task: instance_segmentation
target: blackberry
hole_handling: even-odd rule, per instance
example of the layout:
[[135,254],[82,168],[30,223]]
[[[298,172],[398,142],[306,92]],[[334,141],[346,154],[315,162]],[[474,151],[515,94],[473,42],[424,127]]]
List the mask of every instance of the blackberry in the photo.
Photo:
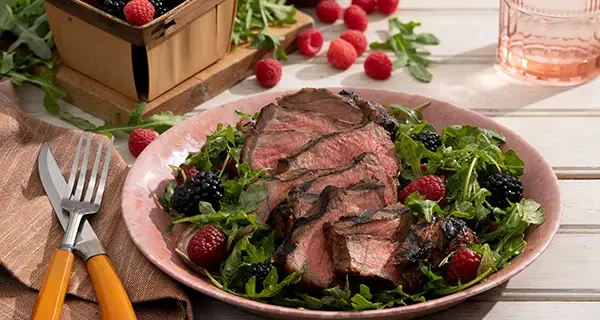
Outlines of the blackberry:
[[168,0],[149,0],[149,1],[153,6],[155,10],[154,17],[154,19],[158,18],[166,13],[171,9],[168,4]]
[[495,173],[486,178],[483,183],[483,187],[490,191],[491,195],[487,197],[487,201],[493,206],[500,208],[505,208],[509,206],[508,199],[513,203],[519,202],[523,196],[523,187],[522,183],[518,178],[508,175],[499,173]]
[[410,137],[414,140],[422,142],[427,150],[432,151],[430,152],[435,152],[442,144],[440,136],[433,132],[425,131],[424,131]]
[[220,201],[224,194],[224,189],[219,178],[211,172],[198,172],[195,176],[187,178],[183,183],[175,188],[172,198],[172,203],[173,209],[182,214],[189,216],[200,214],[199,209],[199,202],[202,201],[210,203],[214,210],[218,211],[220,208]]
[[96,7],[101,10],[107,13],[116,17],[124,20],[125,19],[123,10],[125,5],[131,0],[98,0],[96,4]]
[[244,278],[244,284],[246,284],[253,276],[256,277],[256,292],[260,292],[262,289],[263,283],[267,276],[274,266],[271,262],[266,262],[268,263],[263,263],[253,264],[247,267],[246,274]]

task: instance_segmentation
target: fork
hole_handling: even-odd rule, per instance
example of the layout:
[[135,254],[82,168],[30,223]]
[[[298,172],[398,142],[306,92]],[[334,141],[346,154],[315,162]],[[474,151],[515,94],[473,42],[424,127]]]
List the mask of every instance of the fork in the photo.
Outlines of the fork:
[[70,213],[69,223],[62,242],[58,249],[54,252],[49,265],[32,314],[32,319],[59,319],[67,290],[74,259],[73,250],[81,222],[84,216],[98,212],[104,191],[110,162],[113,143],[111,138],[108,146],[97,188],[96,183],[104,141],[100,141],[97,150],[89,180],[85,189],[85,195],[83,194],[86,177],[89,156],[93,134],[88,134],[81,166],[78,171],[80,155],[84,138],[84,134],[80,137],[70,173],[69,179],[63,195],[61,206]]

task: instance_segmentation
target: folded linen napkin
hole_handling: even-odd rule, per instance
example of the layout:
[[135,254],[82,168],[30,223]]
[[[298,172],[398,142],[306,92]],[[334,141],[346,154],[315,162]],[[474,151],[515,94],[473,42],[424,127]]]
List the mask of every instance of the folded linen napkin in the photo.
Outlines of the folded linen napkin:
[[[64,174],[70,167],[81,131],[65,129],[53,126],[23,113],[18,106],[16,93],[9,79],[0,79],[0,265],[0,319],[29,319],[50,258],[62,240],[64,232],[57,219],[43,189],[37,170],[37,156],[43,143],[48,142]],[[144,257],[131,240],[121,215],[120,201],[123,184],[128,170],[126,163],[114,150],[100,212],[90,217],[89,221],[105,247],[133,303],[138,319],[168,320],[173,319],[193,319],[190,302],[181,287]],[[101,319],[93,287],[85,266],[81,259],[75,259],[67,296],[62,314],[62,319]]]

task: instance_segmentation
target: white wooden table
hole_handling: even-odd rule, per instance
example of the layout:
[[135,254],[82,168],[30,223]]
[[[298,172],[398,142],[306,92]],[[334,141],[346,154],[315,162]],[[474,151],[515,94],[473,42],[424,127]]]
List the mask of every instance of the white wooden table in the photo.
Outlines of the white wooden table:
[[[309,59],[294,53],[285,65],[282,80],[273,90],[334,86],[379,88],[414,93],[452,102],[460,106],[481,112],[517,132],[534,145],[554,168],[560,180],[564,205],[562,225],[550,247],[534,264],[500,288],[474,298],[453,309],[427,319],[600,319],[600,195],[600,79],[576,88],[546,88],[520,84],[501,73],[495,66],[495,50],[498,31],[498,0],[402,0],[397,15],[402,21],[414,20],[422,23],[421,32],[434,32],[441,40],[441,45],[431,47],[434,60],[440,62],[430,67],[434,77],[430,84],[420,83],[411,78],[407,71],[396,71],[388,81],[369,80],[364,73],[362,64],[366,54],[347,70],[342,72],[329,67],[324,54],[328,43],[318,57]],[[196,293],[190,292],[198,319],[260,319]],[[36,88],[23,86],[19,91],[23,107],[27,112],[59,126],[70,127],[67,123],[48,115],[42,107],[42,92]],[[265,91],[251,77],[199,107],[191,115],[225,102]],[[366,33],[370,42],[379,39],[387,31],[387,18],[375,14],[370,17],[369,28]],[[317,24],[323,30],[326,42],[336,39],[345,28],[340,22],[332,26]],[[98,124],[103,122],[67,104],[62,104],[63,109]],[[126,138],[117,139],[118,149],[130,164],[135,160],[128,152]]]

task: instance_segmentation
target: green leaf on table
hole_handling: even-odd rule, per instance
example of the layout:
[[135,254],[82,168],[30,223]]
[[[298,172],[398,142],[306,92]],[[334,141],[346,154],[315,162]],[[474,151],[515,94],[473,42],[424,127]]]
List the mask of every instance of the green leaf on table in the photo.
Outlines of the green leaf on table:
[[432,74],[427,70],[425,65],[417,63],[417,62],[411,60],[408,64],[409,66],[409,70],[414,77],[419,80],[425,82],[430,82],[432,79]]
[[62,112],[59,117],[63,120],[73,125],[82,130],[87,131],[88,131],[93,129],[97,127],[92,123],[86,119],[79,117],[74,116],[68,112]]
[[439,39],[437,37],[430,33],[422,33],[417,35],[414,41],[418,43],[430,45],[436,45],[440,43]]

